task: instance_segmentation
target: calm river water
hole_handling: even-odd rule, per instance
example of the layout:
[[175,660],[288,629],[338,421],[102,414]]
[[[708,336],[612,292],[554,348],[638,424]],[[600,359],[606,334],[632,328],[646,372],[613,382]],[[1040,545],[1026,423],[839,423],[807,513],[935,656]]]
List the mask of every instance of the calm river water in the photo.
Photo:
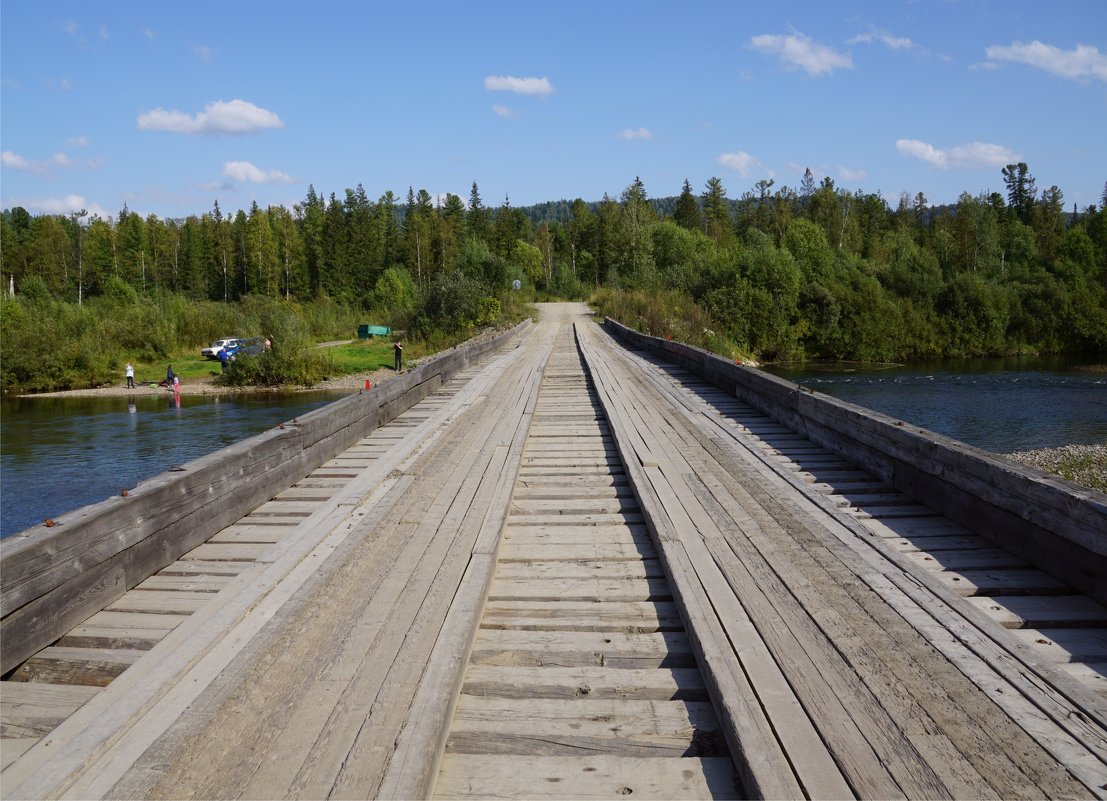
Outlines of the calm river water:
[[309,393],[215,396],[181,396],[179,407],[171,397],[149,396],[134,398],[6,398],[0,401],[0,538],[91,503],[101,501],[168,469],[263,431],[349,393]]
[[992,452],[1005,453],[1074,444],[1107,444],[1107,375],[1063,359],[1005,360],[996,359],[909,365],[821,365],[769,366],[766,371],[817,390]]
[[[166,397],[79,399],[4,399],[0,404],[0,537],[113,495],[167,469],[267,429],[339,397],[342,393],[306,394],[234,396],[184,396],[179,407]],[[1073,444],[1107,444],[1107,374],[1077,370],[1070,362],[1040,361],[982,361],[906,366],[839,365],[773,366],[769,371],[813,388],[996,453]]]

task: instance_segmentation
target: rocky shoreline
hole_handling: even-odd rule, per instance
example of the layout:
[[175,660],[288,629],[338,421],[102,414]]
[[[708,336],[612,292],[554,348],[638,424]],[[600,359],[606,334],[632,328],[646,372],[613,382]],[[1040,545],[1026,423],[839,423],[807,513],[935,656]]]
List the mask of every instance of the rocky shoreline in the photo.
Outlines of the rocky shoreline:
[[1004,454],[1005,457],[1024,465],[1052,473],[1075,483],[1103,492],[1107,492],[1107,445],[1072,445]]

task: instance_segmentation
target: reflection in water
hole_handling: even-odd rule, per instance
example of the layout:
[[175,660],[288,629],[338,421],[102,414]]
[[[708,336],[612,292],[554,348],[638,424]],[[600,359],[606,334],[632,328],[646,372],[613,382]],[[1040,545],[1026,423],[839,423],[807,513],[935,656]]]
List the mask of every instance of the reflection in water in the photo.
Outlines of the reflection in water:
[[346,394],[345,392],[225,396],[145,396],[130,398],[5,398],[0,404],[0,472],[0,537],[42,522],[45,517],[57,518],[74,509],[118,495],[123,488],[132,489],[141,481],[166,471],[171,464],[181,464],[261,432]]

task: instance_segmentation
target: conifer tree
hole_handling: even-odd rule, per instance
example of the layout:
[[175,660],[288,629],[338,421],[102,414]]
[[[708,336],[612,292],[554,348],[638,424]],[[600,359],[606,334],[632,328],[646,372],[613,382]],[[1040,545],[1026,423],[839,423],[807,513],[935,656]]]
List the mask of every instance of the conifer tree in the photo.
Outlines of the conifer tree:
[[685,229],[698,231],[702,230],[702,217],[697,200],[693,194],[690,182],[686,179],[681,193],[677,201],[673,214],[673,221]]

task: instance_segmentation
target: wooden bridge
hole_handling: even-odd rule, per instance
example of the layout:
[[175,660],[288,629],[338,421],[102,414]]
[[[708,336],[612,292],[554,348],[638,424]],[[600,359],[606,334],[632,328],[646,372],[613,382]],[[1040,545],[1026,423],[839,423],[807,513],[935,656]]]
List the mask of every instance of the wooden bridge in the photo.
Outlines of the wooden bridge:
[[[60,525],[6,540],[1,555],[5,679],[0,687],[2,798],[1107,798],[1107,498],[775,380],[765,392],[743,389],[722,360],[632,336],[629,345],[591,322],[583,306],[556,303],[497,350],[452,361],[452,372],[418,374],[392,394],[368,400],[375,423],[359,432],[352,411],[324,431],[305,418],[224,458],[188,464],[188,475],[162,477]],[[313,465],[305,454],[333,441],[347,443]]]

